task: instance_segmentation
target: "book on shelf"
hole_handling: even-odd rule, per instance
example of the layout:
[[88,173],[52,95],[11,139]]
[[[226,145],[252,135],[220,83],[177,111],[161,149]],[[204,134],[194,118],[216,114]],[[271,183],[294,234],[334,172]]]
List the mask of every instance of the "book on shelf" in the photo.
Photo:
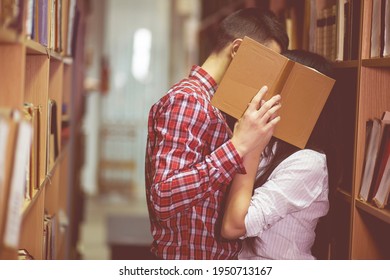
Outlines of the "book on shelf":
[[39,169],[40,163],[39,158],[40,136],[40,107],[35,105],[31,103],[24,103],[24,108],[25,118],[28,119],[32,126],[33,130],[33,138],[31,150],[30,162],[29,179],[29,184],[30,182],[29,188],[30,196],[32,197],[35,191],[35,190],[39,189],[40,182],[39,177]]
[[376,168],[374,175],[375,180],[374,181],[372,195],[373,193],[373,201],[378,208],[384,208],[386,202],[389,195],[390,187],[390,159],[389,161],[390,155],[390,124],[387,124],[384,129],[383,135],[377,161]]
[[384,46],[383,47],[383,57],[385,57],[390,56],[390,0],[386,0],[385,2],[385,6],[384,11],[385,9],[384,16],[384,33],[383,37],[384,43],[383,41]]
[[351,53],[354,53],[355,59],[357,59],[358,44],[359,36],[359,28],[352,25],[359,25],[360,15],[360,0],[354,0],[352,5],[351,0],[343,0],[326,3],[313,0],[309,1],[310,9],[310,13],[309,36],[310,40],[309,45],[309,50],[325,57],[333,61],[341,61],[351,59]]
[[355,60],[358,59],[359,53],[360,28],[361,8],[361,0],[353,0],[352,2],[351,0],[350,20],[349,18],[350,22],[349,33],[350,31],[349,40],[350,40],[349,47],[349,59]]
[[216,92],[211,101],[212,105],[236,119],[240,118],[246,109],[248,104],[262,86],[267,85],[269,89],[264,99],[266,100],[279,93],[282,97],[282,107],[279,111],[281,119],[274,132],[274,136],[300,148],[304,148],[314,127],[333,86],[335,81],[313,69],[293,61],[282,55],[249,38],[245,37],[224,76]]
[[56,15],[55,10],[56,4],[56,0],[49,0],[49,40],[48,45],[49,49],[54,50],[55,48],[55,43],[54,45],[55,40],[55,36],[56,20]]
[[317,12],[316,27],[316,33],[315,31],[316,37],[316,50],[315,52],[321,55],[324,55],[324,45],[325,45],[324,41],[325,35],[324,37],[326,23],[325,10],[321,10]]
[[56,22],[55,29],[56,27],[55,34],[56,37],[55,42],[55,50],[60,53],[62,50],[62,26],[64,18],[62,16],[62,0],[57,0],[55,4],[56,4],[55,10],[56,18]]
[[336,44],[337,36],[336,19],[337,9],[336,5],[332,5],[331,7],[327,8],[326,31],[326,41],[325,39],[326,46],[326,50],[325,57],[333,61],[336,59]]
[[388,160],[386,164],[384,172],[377,192],[373,198],[373,201],[375,205],[379,208],[383,209],[387,204],[389,204],[390,184],[390,160]]
[[344,40],[343,53],[343,60],[348,60],[351,58],[350,53],[351,35],[352,31],[351,14],[351,4],[350,0],[345,0],[344,3],[344,37],[343,42]]
[[70,9],[69,5],[70,5],[69,0],[62,0],[61,7],[62,5],[61,12],[61,30],[58,30],[61,34],[58,40],[59,40],[59,44],[61,45],[61,54],[66,55],[67,50],[69,26],[69,18]]
[[33,39],[34,37],[34,30],[35,12],[35,0],[28,0],[27,3],[26,7],[27,11],[26,12],[25,27],[26,37],[29,39]]
[[16,142],[17,132],[17,123],[13,120],[11,116],[7,114],[0,113],[0,248],[3,243],[4,238],[5,222],[7,218],[7,212],[10,182],[12,177],[13,166],[14,156],[14,147]]
[[373,183],[374,179],[374,174],[380,147],[381,143],[382,136],[386,126],[390,123],[390,118],[389,114],[384,114],[382,119],[376,119],[368,120],[366,124],[366,129],[371,126],[369,135],[366,134],[366,147],[364,161],[364,165],[359,194],[359,199],[366,202],[370,200],[370,194],[372,194],[372,190],[371,187]]
[[337,24],[336,22],[337,29],[336,50],[336,61],[343,61],[344,57],[344,47],[345,27],[346,29],[345,22],[345,13],[344,8],[347,1],[345,0],[340,0],[338,1],[337,2]]
[[381,45],[381,20],[382,0],[377,0],[372,2],[372,8],[371,29],[371,37],[370,56],[371,58],[375,58],[380,57]]
[[22,215],[22,208],[24,200],[27,169],[30,157],[30,153],[32,138],[32,126],[20,117],[17,121],[17,136],[15,140],[16,141],[14,149],[14,158],[13,162],[9,188],[8,204],[6,212],[7,212],[5,223],[4,236],[3,242],[5,246],[12,248],[17,248],[19,241],[20,230]]
[[38,30],[39,37],[38,42],[44,46],[48,47],[48,33],[49,23],[48,25],[49,20],[48,16],[49,2],[48,0],[37,0],[38,10],[38,24],[39,32]]
[[44,221],[43,242],[43,259],[50,260],[51,260],[55,259],[56,249],[55,251],[56,233],[56,216],[54,215],[50,216],[50,215],[46,213],[44,217]]
[[80,18],[80,12],[77,8],[76,4],[76,0],[70,0],[69,13],[69,20],[68,33],[67,42],[66,55],[70,56],[74,56],[76,48],[77,43],[78,29]]
[[56,159],[57,159],[59,152],[59,142],[58,138],[57,119],[57,105],[55,100],[49,99],[48,104],[47,130],[47,141],[46,164],[46,174],[48,174],[53,167]]

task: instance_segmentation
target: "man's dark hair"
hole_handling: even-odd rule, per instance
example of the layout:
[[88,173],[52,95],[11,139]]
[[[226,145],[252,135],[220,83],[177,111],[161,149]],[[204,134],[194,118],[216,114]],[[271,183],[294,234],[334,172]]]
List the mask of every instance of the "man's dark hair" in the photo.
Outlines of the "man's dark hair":
[[276,41],[280,46],[282,51],[284,51],[288,48],[289,40],[285,28],[272,12],[259,9],[260,8],[246,8],[237,11],[227,17],[221,22],[217,33],[217,37],[213,52],[219,52],[230,43],[239,38],[244,38],[245,35],[263,44],[272,40]]

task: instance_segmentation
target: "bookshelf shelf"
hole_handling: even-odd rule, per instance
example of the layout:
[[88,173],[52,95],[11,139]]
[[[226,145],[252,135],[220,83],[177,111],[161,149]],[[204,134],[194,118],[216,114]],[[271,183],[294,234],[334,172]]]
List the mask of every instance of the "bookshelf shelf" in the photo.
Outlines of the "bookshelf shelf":
[[369,203],[364,202],[359,200],[356,200],[356,207],[368,213],[377,218],[390,225],[390,210],[388,209],[380,209],[373,205]]
[[336,68],[357,68],[359,64],[359,61],[357,60],[349,60],[347,61],[337,61],[333,62],[333,67]]
[[38,55],[47,55],[49,54],[47,48],[35,41],[30,39],[26,39],[24,43],[27,49],[27,54]]
[[49,53],[50,57],[54,59],[59,61],[63,61],[64,59],[64,57],[60,54],[52,50],[50,50]]
[[377,58],[363,59],[362,62],[362,66],[369,67],[390,67],[390,57],[385,57],[387,58]]
[[351,194],[347,192],[343,189],[341,188],[337,188],[336,194],[337,198],[338,198],[347,203],[350,204],[352,203],[352,198]]

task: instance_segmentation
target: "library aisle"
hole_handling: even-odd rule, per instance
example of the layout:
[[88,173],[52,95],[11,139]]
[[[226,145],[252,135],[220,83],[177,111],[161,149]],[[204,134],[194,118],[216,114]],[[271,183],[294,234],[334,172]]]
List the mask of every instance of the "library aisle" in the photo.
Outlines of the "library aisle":
[[[104,260],[111,259],[111,255],[110,244],[108,243],[109,229],[107,226],[109,217],[117,216],[121,217],[126,216],[148,219],[148,215],[145,200],[140,198],[132,198],[129,196],[125,196],[115,192],[94,196],[87,197],[85,201],[84,220],[80,226],[80,240],[78,245],[78,249],[81,259],[90,260]],[[141,232],[146,236],[150,236],[150,230]]]

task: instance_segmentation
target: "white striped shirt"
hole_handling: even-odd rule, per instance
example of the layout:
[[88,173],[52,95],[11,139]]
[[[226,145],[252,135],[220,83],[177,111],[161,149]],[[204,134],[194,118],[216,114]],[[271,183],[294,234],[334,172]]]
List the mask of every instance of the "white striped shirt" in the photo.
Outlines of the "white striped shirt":
[[[315,228],[319,218],[327,214],[329,209],[328,194],[328,175],[325,155],[312,150],[300,150],[287,158],[276,167],[264,185],[256,189],[251,201],[245,220],[246,235],[241,238],[252,237],[252,241],[244,240],[243,248],[239,255],[239,259],[314,259],[310,251],[315,239]],[[264,159],[260,164],[260,169],[264,164]]]

